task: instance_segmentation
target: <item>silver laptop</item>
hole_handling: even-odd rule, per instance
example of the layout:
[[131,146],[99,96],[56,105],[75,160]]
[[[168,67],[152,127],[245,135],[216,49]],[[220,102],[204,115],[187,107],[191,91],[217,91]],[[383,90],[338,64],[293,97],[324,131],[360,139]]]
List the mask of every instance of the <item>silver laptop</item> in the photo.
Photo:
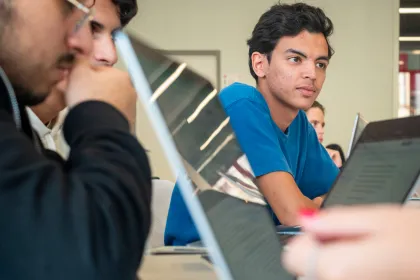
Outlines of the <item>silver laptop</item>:
[[216,89],[207,80],[190,70],[186,64],[176,62],[138,40],[123,33],[115,34],[117,48],[127,67],[140,99],[161,143],[169,163],[177,179],[181,193],[195,223],[217,273],[220,279],[238,279],[242,280],[267,279],[279,279],[286,280],[296,278],[287,273],[281,265],[281,255],[283,247],[276,233],[272,219],[267,210],[265,203],[252,202],[242,198],[231,185],[243,184],[245,189],[253,182],[252,169],[241,174],[231,168],[246,159],[236,140],[228,118],[214,93]]
[[347,158],[351,155],[350,154],[354,148],[354,147],[356,143],[360,137],[368,122],[360,113],[357,113],[354,123],[353,129],[349,145],[348,149]]

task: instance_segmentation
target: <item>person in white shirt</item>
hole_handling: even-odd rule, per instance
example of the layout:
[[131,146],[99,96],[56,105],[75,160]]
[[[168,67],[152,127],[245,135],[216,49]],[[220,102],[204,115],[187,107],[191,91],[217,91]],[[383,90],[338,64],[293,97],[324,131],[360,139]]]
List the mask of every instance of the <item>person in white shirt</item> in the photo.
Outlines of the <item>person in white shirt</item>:
[[50,150],[57,151],[61,156],[65,157],[68,153],[68,148],[61,133],[63,122],[67,111],[65,108],[63,111],[59,112],[58,116],[51,121],[44,124],[37,115],[27,106],[28,117],[29,116],[33,129],[37,132],[44,147]]
[[[113,66],[117,61],[117,54],[113,39],[113,32],[122,28],[137,14],[137,5],[136,0],[95,0],[93,19],[90,21],[90,25],[93,38],[93,48],[92,53],[88,54],[80,53],[83,55],[89,55],[92,62],[92,64]],[[69,150],[62,135],[61,130],[64,119],[67,113],[63,92],[56,87],[44,102],[39,105],[27,108],[28,113],[32,126],[40,137],[42,143],[46,149],[52,150],[57,152],[63,157],[67,157]]]

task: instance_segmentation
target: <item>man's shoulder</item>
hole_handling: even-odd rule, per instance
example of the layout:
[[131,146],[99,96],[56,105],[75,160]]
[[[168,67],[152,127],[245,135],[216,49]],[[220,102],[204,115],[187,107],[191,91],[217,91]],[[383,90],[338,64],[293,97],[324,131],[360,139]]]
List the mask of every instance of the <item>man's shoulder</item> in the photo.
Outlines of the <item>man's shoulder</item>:
[[248,100],[255,103],[259,103],[264,102],[264,99],[255,87],[246,84],[240,83],[235,83],[228,86],[221,91],[219,95],[219,98],[224,108],[226,108],[240,100]]

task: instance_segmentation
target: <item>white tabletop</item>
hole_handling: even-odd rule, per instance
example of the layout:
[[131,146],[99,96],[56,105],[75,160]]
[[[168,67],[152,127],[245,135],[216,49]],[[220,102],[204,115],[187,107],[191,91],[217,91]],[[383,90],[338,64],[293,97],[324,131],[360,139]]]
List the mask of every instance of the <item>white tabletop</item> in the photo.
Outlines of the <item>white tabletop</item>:
[[143,262],[138,274],[140,280],[167,280],[171,279],[176,280],[181,279],[190,280],[194,280],[198,279],[203,280],[213,280],[217,279],[216,275],[211,264],[199,255],[145,255],[143,261]]

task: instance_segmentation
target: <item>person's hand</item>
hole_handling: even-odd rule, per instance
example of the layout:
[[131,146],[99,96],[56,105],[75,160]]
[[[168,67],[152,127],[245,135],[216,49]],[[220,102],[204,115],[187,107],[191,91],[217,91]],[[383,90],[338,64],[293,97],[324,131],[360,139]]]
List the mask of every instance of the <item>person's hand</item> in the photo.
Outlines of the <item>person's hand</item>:
[[283,263],[288,271],[296,275],[322,280],[363,280],[367,279],[372,280],[410,280],[418,279],[420,274],[420,267],[418,259],[418,254],[420,246],[420,209],[397,206],[371,206],[367,207],[346,207],[327,210],[317,215],[301,218],[301,223],[306,234],[295,238],[291,241],[283,255]]
[[66,92],[65,96],[67,105],[72,107],[82,102],[93,100],[103,101],[112,105],[120,111],[128,120],[132,128],[135,121],[136,111],[136,94],[129,77],[128,73],[122,71],[115,68],[104,66],[92,66],[86,59],[80,58],[69,75],[67,83]]
[[331,158],[334,162],[338,168],[341,168],[343,163],[342,164],[342,160],[339,152],[338,151],[327,148],[326,149]]
[[321,206],[325,198],[325,194],[324,196],[320,196],[315,198],[316,199],[311,200],[319,207],[321,207]]

